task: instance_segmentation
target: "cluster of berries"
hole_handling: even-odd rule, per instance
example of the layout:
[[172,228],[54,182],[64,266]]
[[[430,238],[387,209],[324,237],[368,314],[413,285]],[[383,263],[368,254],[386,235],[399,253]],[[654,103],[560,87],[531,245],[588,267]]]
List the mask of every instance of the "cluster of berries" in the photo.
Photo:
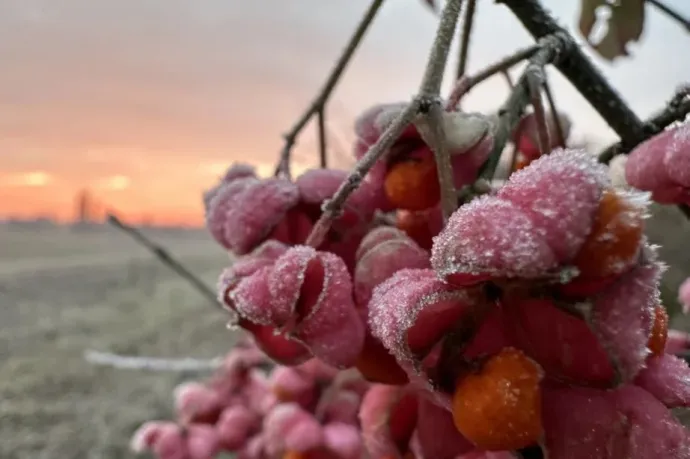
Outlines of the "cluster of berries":
[[[586,152],[553,145],[551,153],[540,157],[534,147],[535,126],[528,116],[520,124],[513,140],[528,160],[501,188],[462,204],[444,224],[439,207],[440,194],[434,155],[411,124],[345,202],[318,248],[305,244],[322,212],[322,206],[349,176],[345,171],[316,168],[291,181],[283,177],[260,179],[249,166],[235,165],[205,197],[208,227],[217,242],[237,256],[219,279],[219,297],[235,324],[250,333],[256,346],[277,365],[260,401],[251,398],[258,383],[226,376],[233,389],[219,389],[209,422],[215,425],[216,447],[241,452],[239,457],[271,459],[326,457],[388,459],[499,459],[536,448],[551,459],[690,458],[690,432],[678,422],[670,409],[690,406],[690,367],[673,353],[687,349],[688,335],[668,330],[669,317],[660,301],[658,286],[663,267],[643,233],[648,194],[613,187],[607,168]],[[442,119],[456,187],[472,183],[493,147],[491,120],[480,115],[447,112]],[[637,155],[655,155],[659,143],[685,173],[664,168],[666,190],[687,189],[689,146],[686,126],[662,133],[633,152],[628,169]],[[358,118],[355,155],[359,158],[376,142],[404,105],[394,104],[374,107]],[[192,452],[198,428],[174,427],[179,456],[157,453],[161,458],[204,459],[214,455]],[[158,424],[142,428],[137,443],[156,447],[166,430]],[[237,394],[250,426],[237,435],[235,397],[218,394]],[[323,407],[347,392],[353,403],[339,402],[330,416]],[[224,440],[224,421],[241,442]],[[360,374],[355,389],[350,378],[344,387],[340,375]],[[193,421],[198,421],[205,402],[194,402]],[[376,216],[381,213],[395,213],[394,226]],[[688,284],[681,289],[681,300],[688,303]],[[193,399],[188,389],[179,400]]]

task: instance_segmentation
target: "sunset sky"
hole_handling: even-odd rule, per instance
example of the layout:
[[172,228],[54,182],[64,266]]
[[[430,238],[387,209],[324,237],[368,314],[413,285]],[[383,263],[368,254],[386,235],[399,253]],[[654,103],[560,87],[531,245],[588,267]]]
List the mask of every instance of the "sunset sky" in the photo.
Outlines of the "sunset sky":
[[[135,220],[148,217],[159,223],[198,223],[201,218],[200,194],[233,160],[249,161],[268,174],[281,146],[281,135],[308,105],[369,2],[365,0],[0,0],[0,217],[49,214],[65,220],[74,216],[74,195],[85,187],[100,201]],[[373,103],[408,99],[418,87],[437,19],[419,0],[388,0],[334,95],[327,111],[334,155],[350,153],[353,117]],[[635,111],[644,117],[659,109],[679,83],[690,80],[690,60],[686,59],[690,34],[649,6],[643,42],[631,48],[634,58],[618,60],[615,66],[595,59]],[[504,7],[480,0],[468,67],[475,71],[532,40]],[[555,71],[552,79],[558,103],[576,119],[575,135],[594,137],[601,146],[615,137],[593,110]],[[504,80],[496,78],[472,92],[464,107],[481,111],[497,107],[507,95]],[[580,0],[545,0],[546,4],[568,29],[576,25]],[[314,163],[316,142],[311,128],[301,136],[295,153],[302,169]],[[690,17],[690,1],[665,0],[669,4]],[[450,73],[443,90],[447,93],[451,83]]]

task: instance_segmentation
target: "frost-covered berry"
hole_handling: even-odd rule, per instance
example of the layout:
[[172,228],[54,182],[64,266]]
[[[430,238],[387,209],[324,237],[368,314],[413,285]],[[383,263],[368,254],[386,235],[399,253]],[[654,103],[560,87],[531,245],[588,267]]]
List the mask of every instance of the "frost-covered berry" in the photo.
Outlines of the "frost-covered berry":
[[651,192],[654,200],[661,203],[690,203],[690,123],[685,123],[662,132],[640,144],[629,153],[625,173],[626,181],[632,186],[641,190]]

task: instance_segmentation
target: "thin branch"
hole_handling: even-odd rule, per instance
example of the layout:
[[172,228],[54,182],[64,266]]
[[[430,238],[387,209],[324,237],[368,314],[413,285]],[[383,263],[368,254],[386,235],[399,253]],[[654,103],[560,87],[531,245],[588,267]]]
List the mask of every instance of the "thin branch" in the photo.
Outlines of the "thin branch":
[[[322,214],[314,226],[305,244],[315,247],[320,246],[330,229],[333,219],[339,215],[345,202],[349,196],[359,185],[371,168],[392,146],[406,127],[412,122],[417,115],[428,116],[435,104],[440,104],[440,88],[447,61],[449,50],[460,9],[461,0],[448,0],[444,8],[420,88],[419,94],[401,111],[379,138],[375,144],[371,146],[365,155],[359,160],[350,174],[343,182],[331,199],[324,202],[322,206]],[[434,152],[438,159],[443,149],[438,149]]]
[[566,37],[561,34],[543,37],[538,44],[538,50],[530,59],[529,63],[508,99],[499,111],[494,140],[494,145],[489,157],[480,170],[480,176],[490,181],[493,177],[502,153],[508,140],[525,108],[530,101],[530,94],[528,86],[528,80],[531,74],[542,72],[545,64],[558,62],[569,50]]
[[467,7],[464,18],[463,28],[460,37],[460,41],[458,67],[456,73],[456,78],[459,79],[464,76],[466,72],[471,34],[476,10],[476,0],[468,0]]
[[345,202],[349,196],[359,185],[371,168],[394,143],[403,131],[412,121],[419,111],[420,103],[416,98],[398,116],[389,126],[377,141],[357,163],[352,171],[330,200],[325,201],[322,206],[322,214],[314,226],[305,244],[314,247],[320,246],[331,227],[332,220],[338,216]]
[[437,31],[427,63],[421,85],[419,91],[419,96],[438,97],[440,93],[441,86],[447,62],[449,52],[460,12],[461,6],[463,0],[448,0],[443,10]]
[[384,0],[372,0],[371,4],[360,22],[351,38],[331,72],[327,80],[315,99],[293,126],[288,133],[284,135],[285,144],[282,150],[278,164],[275,171],[275,175],[283,174],[289,178],[290,176],[290,152],[299,134],[304,128],[313,115],[321,110],[332,92],[353,55],[359,45],[380,8]]
[[204,360],[191,358],[168,359],[139,356],[127,356],[104,352],[89,350],[84,351],[84,359],[89,363],[97,365],[109,366],[120,369],[127,369],[157,371],[184,372],[195,371],[212,371],[220,367],[223,361],[222,357]]
[[462,76],[455,84],[447,103],[447,110],[454,110],[463,96],[467,94],[473,88],[480,83],[492,76],[500,72],[506,71],[515,65],[532,56],[539,48],[536,44],[529,47],[519,50],[513,54],[487,67],[481,71],[470,77]]
[[664,3],[658,0],[645,0],[650,4],[654,6],[659,10],[677,22],[689,32],[690,32],[690,20],[684,17],[679,13],[669,7]]
[[530,97],[530,101],[533,108],[533,113],[535,118],[537,130],[537,141],[539,150],[542,155],[548,152],[551,143],[547,121],[541,93],[541,89],[543,85],[543,67],[538,71],[526,73],[526,81]]
[[554,64],[558,69],[577,89],[588,101],[609,125],[620,137],[626,145],[637,145],[646,135],[646,126],[628,106],[619,94],[610,84],[578,47],[570,34],[556,22],[554,18],[545,10],[538,0],[496,0],[507,6],[520,21],[533,37],[537,40],[549,35],[558,34],[564,38],[567,51],[567,57]]
[[216,292],[195,275],[181,263],[173,258],[167,250],[156,244],[146,237],[142,232],[135,228],[124,223],[112,214],[108,214],[107,219],[108,223],[128,234],[134,239],[147,249],[163,263],[169,267],[181,277],[186,280],[200,293],[210,302],[220,308],[221,306],[217,298]]
[[[675,122],[684,120],[690,112],[690,97],[687,93],[685,88],[681,88],[664,109],[653,116],[646,121],[647,131],[646,135],[642,138],[638,144],[647,139],[661,132],[668,126]],[[621,141],[606,148],[598,157],[599,161],[607,165],[614,156],[629,153],[637,144],[625,144]]]
[[560,115],[558,111],[548,78],[548,74],[544,71],[543,78],[543,87],[549,106],[552,117],[555,125],[556,145],[563,147],[565,147],[565,133]]
[[317,112],[318,128],[319,154],[320,160],[320,168],[327,168],[327,154],[325,116],[325,107],[323,107]]

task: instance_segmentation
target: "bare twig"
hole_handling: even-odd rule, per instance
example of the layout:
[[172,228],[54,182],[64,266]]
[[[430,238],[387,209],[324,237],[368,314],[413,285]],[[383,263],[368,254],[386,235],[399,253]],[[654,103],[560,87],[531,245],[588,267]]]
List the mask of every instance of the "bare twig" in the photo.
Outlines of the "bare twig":
[[543,77],[543,87],[545,95],[546,95],[550,110],[554,122],[556,139],[556,144],[562,147],[566,146],[565,145],[565,132],[562,124],[560,115],[558,111],[552,91],[549,83],[548,76],[546,72],[544,72]]
[[[640,140],[641,142],[650,138],[664,130],[668,126],[677,121],[681,121],[687,117],[690,112],[690,98],[685,87],[681,87],[677,92],[665,108],[647,120],[645,124],[647,128],[645,137]],[[603,163],[608,164],[614,156],[628,153],[638,144],[626,144],[620,141],[608,147],[599,155],[599,161]]]
[[337,217],[350,194],[355,190],[377,160],[392,146],[399,136],[417,114],[420,106],[419,102],[416,98],[398,116],[390,125],[377,141],[357,163],[352,171],[330,200],[323,203],[321,216],[314,226],[305,244],[314,247],[320,246],[329,230],[333,219]]
[[447,110],[454,110],[464,95],[477,85],[497,73],[505,71],[524,60],[532,56],[539,48],[536,44],[527,48],[519,50],[513,54],[487,67],[481,71],[470,77],[462,76],[455,84],[447,103]]
[[[448,0],[444,8],[420,88],[419,94],[397,116],[379,138],[376,142],[358,162],[351,173],[341,185],[332,198],[323,203],[321,216],[314,226],[305,244],[315,247],[320,246],[330,229],[333,219],[340,214],[342,207],[349,196],[359,185],[371,168],[389,149],[395,142],[406,127],[419,115],[426,117],[435,110],[433,106],[441,104],[439,95],[444,71],[446,66],[449,50],[460,9],[461,0]],[[443,154],[443,148],[437,148],[434,152],[437,158],[437,165],[446,163],[438,161],[438,157]],[[438,139],[433,139],[431,149],[437,144]],[[450,191],[442,189],[442,195]],[[450,190],[454,196],[454,190]]]
[[526,81],[530,97],[530,101],[533,109],[537,130],[537,141],[539,150],[542,155],[549,151],[549,146],[551,142],[549,132],[541,91],[543,84],[543,68],[537,68],[535,71],[526,73]]
[[471,34],[476,10],[476,0],[468,0],[467,7],[464,18],[463,28],[460,37],[459,57],[458,66],[456,73],[456,78],[459,79],[465,75],[466,71]]
[[127,369],[157,371],[184,372],[195,371],[212,371],[220,367],[223,361],[222,357],[206,360],[190,358],[169,359],[138,356],[127,356],[104,352],[89,350],[84,351],[84,359],[89,363],[98,365],[109,366],[120,369]]
[[304,128],[313,115],[319,112],[324,106],[361,41],[383,3],[383,0],[372,0],[370,5],[340,57],[337,61],[327,80],[315,99],[293,126],[288,133],[284,135],[285,144],[281,152],[279,161],[275,171],[275,175],[283,174],[290,179],[290,152],[299,134]]
[[327,168],[327,151],[326,138],[325,113],[325,109],[323,106],[318,112],[318,137],[319,143],[320,165],[321,168]]
[[635,145],[645,138],[646,128],[644,124],[628,106],[619,94],[610,84],[576,45],[571,35],[557,23],[555,19],[547,12],[538,0],[496,0],[507,6],[536,40],[540,39],[546,36],[557,34],[563,38],[568,57],[554,64],[558,69],[577,89],[588,101],[609,125],[621,138],[626,145]]
[[217,298],[216,292],[195,275],[181,263],[173,258],[168,251],[153,242],[137,229],[124,223],[112,214],[108,214],[107,219],[108,223],[130,235],[134,239],[146,248],[164,264],[168,266],[180,276],[186,280],[200,293],[210,302],[219,307],[221,306]]
[[658,0],[646,0],[646,2],[654,6],[659,10],[677,22],[689,32],[690,32],[690,20],[684,17],[680,14],[666,5],[666,4]]
[[493,177],[503,151],[508,140],[525,108],[530,101],[530,92],[528,86],[528,81],[535,73],[540,74],[546,64],[558,62],[569,50],[568,38],[559,33],[540,39],[536,53],[530,58],[530,62],[517,83],[510,96],[499,111],[496,129],[494,136],[494,144],[492,152],[480,171],[480,175],[488,180]]

